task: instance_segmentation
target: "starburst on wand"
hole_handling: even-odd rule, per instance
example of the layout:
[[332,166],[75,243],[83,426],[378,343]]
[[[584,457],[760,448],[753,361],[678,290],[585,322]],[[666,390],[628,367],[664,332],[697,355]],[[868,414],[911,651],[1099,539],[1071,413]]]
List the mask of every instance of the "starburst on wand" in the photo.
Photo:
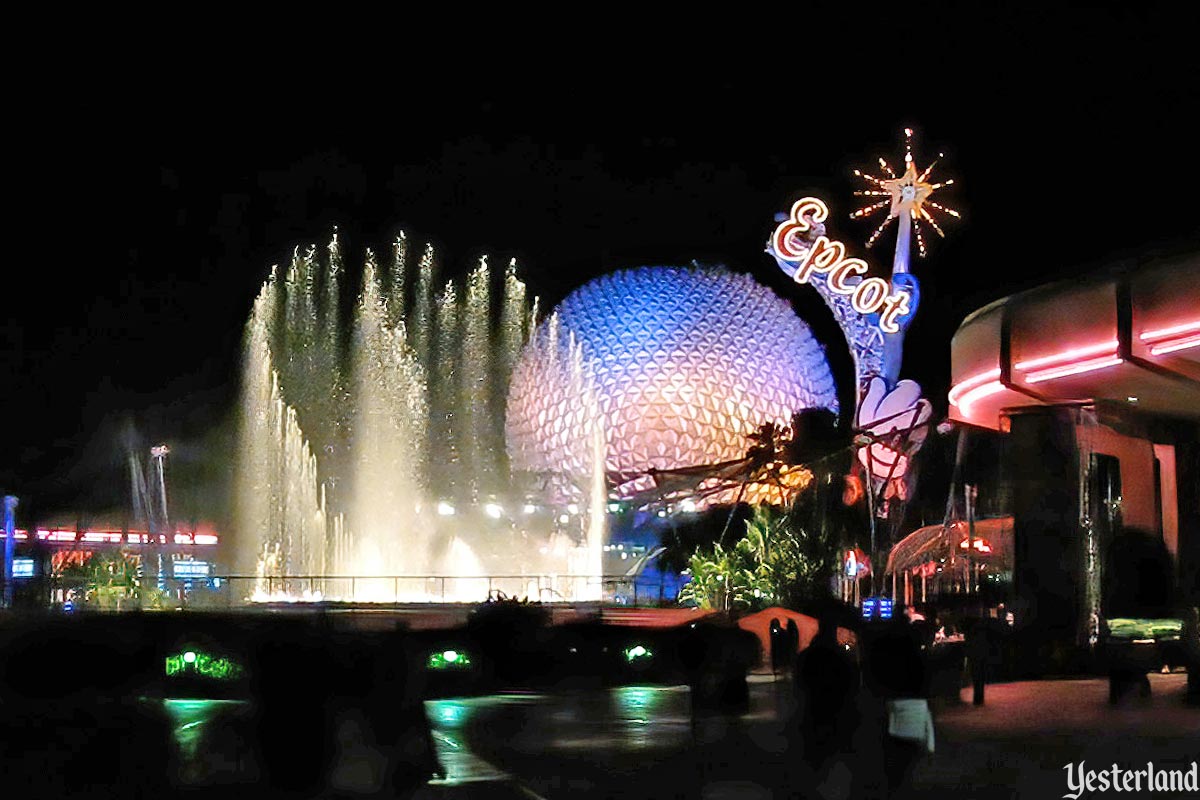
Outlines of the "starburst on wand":
[[[957,219],[961,217],[958,211],[930,200],[935,191],[955,184],[953,179],[935,183],[928,182],[937,160],[919,172],[912,156],[912,128],[905,128],[905,167],[903,173],[898,176],[884,159],[880,158],[879,163],[886,177],[878,177],[855,169],[854,175],[866,181],[871,188],[854,192],[856,196],[881,199],[872,201],[850,214],[851,219],[864,218],[886,210],[886,217],[868,239],[866,246],[871,247],[893,220],[902,219],[902,230],[909,223],[916,238],[920,257],[927,255],[921,223],[926,223],[940,236],[946,236],[931,211],[943,213]],[[903,230],[897,244],[907,250],[907,238]],[[897,263],[901,261],[901,254],[897,252]],[[902,259],[907,262],[907,253]]]

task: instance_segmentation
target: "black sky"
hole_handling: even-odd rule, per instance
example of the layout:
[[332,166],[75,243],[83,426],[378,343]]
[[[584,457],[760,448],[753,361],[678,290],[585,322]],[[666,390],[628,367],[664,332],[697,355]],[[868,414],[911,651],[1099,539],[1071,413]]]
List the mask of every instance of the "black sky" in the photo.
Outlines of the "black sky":
[[[916,269],[923,282],[923,307],[909,336],[906,369],[944,409],[950,336],[965,314],[991,300],[1049,278],[1077,275],[1123,255],[1197,245],[1194,148],[1200,102],[1196,13],[1140,4],[1137,9],[990,10],[865,21],[869,13],[756,20],[744,33],[719,24],[702,36],[678,31],[604,34],[592,47],[541,34],[554,45],[502,43],[479,48],[452,35],[407,57],[404,41],[372,37],[348,58],[329,54],[320,36],[272,43],[243,60],[214,40],[186,47],[68,52],[69,75],[14,88],[19,145],[9,149],[10,220],[0,378],[6,387],[0,487],[20,495],[30,516],[124,502],[120,433],[128,418],[145,439],[176,442],[177,461],[219,488],[236,389],[242,323],[266,271],[299,244],[325,241],[336,223],[355,265],[365,247],[384,248],[398,229],[437,245],[448,270],[463,271],[482,253],[517,258],[529,286],[551,304],[583,281],[614,268],[649,263],[721,262],[779,288],[805,313],[821,313],[808,290],[787,285],[761,250],[775,214],[804,192],[828,199],[839,238],[862,243],[870,228],[844,220],[853,205],[850,169],[899,152],[901,127],[916,126],[920,161],[940,150],[959,185],[948,197],[966,216]],[[887,249],[867,256],[882,265]]]

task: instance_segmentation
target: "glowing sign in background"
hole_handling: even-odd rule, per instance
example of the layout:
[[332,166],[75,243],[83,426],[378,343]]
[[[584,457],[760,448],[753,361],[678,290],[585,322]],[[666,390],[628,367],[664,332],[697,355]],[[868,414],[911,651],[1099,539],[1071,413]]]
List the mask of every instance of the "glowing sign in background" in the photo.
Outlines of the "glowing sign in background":
[[210,572],[210,566],[207,561],[175,561],[172,566],[174,578],[194,578],[207,577]]
[[803,238],[804,234],[814,231],[814,226],[828,218],[828,209],[824,202],[814,197],[805,197],[794,203],[789,218],[777,227],[772,238],[773,251],[778,259],[795,265],[794,281],[807,284],[815,273],[827,275],[825,286],[834,293],[849,297],[853,309],[862,315],[877,315],[879,328],[886,333],[898,333],[901,329],[900,321],[915,312],[915,304],[909,291],[902,289],[894,290],[887,280],[876,277],[864,277],[869,269],[866,262],[857,258],[847,258],[845,244],[821,234],[810,243]]
[[167,677],[173,677],[187,673],[199,675],[218,680],[235,680],[245,673],[241,665],[227,658],[215,656],[197,649],[191,649],[178,654],[166,657],[164,670]]
[[649,649],[642,645],[638,644],[627,648],[623,651],[626,661],[631,663],[637,661],[645,659],[649,659],[653,657],[653,652]]
[[427,659],[427,668],[433,670],[467,669],[473,664],[467,652],[460,650],[448,649],[443,651],[432,653]]

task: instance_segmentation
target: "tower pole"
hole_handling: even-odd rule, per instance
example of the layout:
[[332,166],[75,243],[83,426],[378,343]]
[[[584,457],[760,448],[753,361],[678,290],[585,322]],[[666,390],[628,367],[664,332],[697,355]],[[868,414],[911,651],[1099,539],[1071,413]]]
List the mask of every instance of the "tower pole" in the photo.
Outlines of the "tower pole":
[[3,596],[3,604],[5,608],[11,608],[13,600],[13,561],[15,545],[15,511],[18,504],[18,498],[14,496],[4,496],[4,523],[5,537],[3,572],[4,583]]
[[[165,484],[164,461],[170,449],[163,444],[151,448],[151,455],[156,464],[158,476],[162,536],[171,537],[167,507],[167,498]],[[156,587],[161,591],[165,591],[166,587],[164,567],[163,544],[161,540],[156,540]],[[167,544],[171,544],[172,540],[168,537]]]
[[910,214],[904,209],[898,215],[898,224],[897,237],[892,270],[893,275],[909,273],[910,247],[912,222]]

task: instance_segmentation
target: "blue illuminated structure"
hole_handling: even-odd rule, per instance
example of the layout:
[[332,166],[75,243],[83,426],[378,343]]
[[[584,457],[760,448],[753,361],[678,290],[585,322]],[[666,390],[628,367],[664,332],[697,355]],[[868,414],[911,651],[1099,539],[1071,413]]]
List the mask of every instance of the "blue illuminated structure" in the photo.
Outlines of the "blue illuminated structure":
[[4,522],[5,538],[3,572],[4,586],[3,607],[8,608],[12,607],[13,589],[13,560],[15,544],[15,510],[19,500],[14,496],[4,496]]
[[862,600],[862,615],[864,619],[868,620],[876,618],[884,620],[890,620],[893,615],[893,603],[892,599],[884,597],[869,597]]
[[650,487],[648,470],[672,470],[742,459],[746,454],[748,435],[767,422],[787,426],[796,412],[816,408],[838,409],[836,386],[822,346],[787,302],[752,278],[719,267],[691,267],[643,267],[610,273],[572,292],[537,330],[513,371],[508,404],[507,441],[513,469],[537,474],[565,476],[563,483],[579,482],[592,474],[594,431],[598,425],[605,441],[604,464],[621,497]]

